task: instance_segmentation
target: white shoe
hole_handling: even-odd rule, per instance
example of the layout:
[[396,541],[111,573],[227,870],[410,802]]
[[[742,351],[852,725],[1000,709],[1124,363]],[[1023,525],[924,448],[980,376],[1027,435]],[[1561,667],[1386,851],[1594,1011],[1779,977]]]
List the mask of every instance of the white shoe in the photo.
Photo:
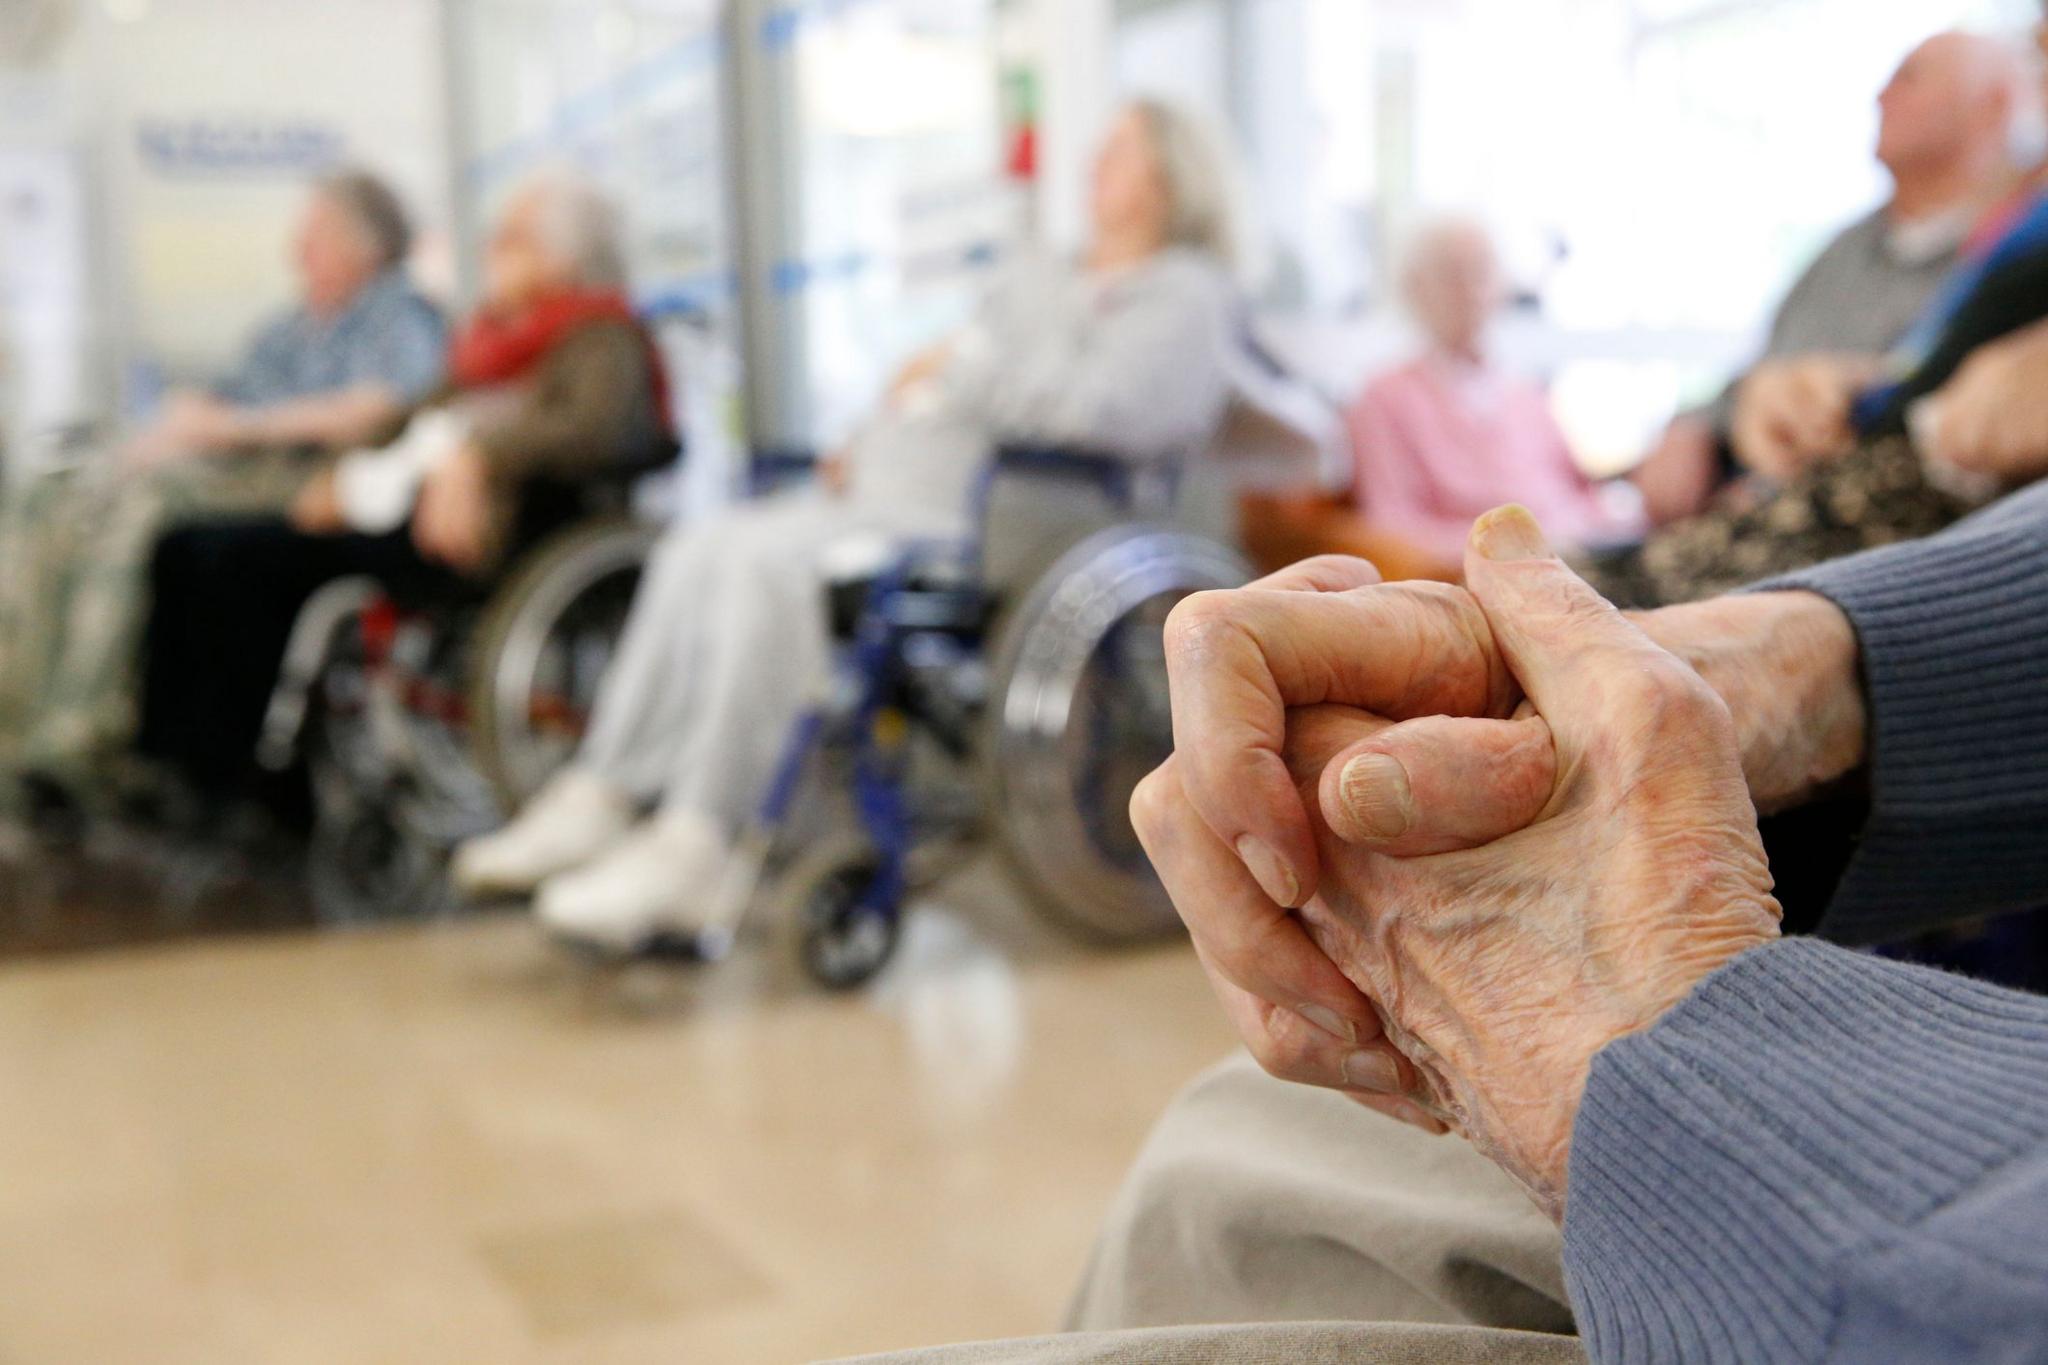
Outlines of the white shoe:
[[637,952],[661,935],[692,936],[701,931],[733,849],[716,822],[692,810],[670,810],[655,816],[590,865],[547,880],[534,901],[534,911],[541,924],[555,936],[622,954]]
[[469,898],[528,894],[550,878],[587,863],[618,843],[633,827],[637,812],[627,795],[599,779],[572,769],[552,778],[511,823],[496,832],[466,841],[457,849],[449,870],[455,889]]

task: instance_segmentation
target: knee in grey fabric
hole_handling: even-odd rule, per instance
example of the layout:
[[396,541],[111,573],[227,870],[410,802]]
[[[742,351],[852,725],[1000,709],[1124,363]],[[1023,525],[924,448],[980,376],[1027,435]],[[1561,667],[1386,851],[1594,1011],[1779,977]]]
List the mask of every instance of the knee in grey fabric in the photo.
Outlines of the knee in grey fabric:
[[1527,1332],[1433,1324],[1320,1322],[1243,1326],[1181,1327],[1052,1336],[947,1347],[865,1358],[844,1365],[1067,1365],[1581,1365],[1585,1358],[1575,1339]]
[[1359,1107],[1340,1095],[1272,1080],[1242,1055],[1206,1073],[1175,1101],[1148,1140],[1111,1210],[1068,1319],[1071,1330],[1102,1330],[1173,1324],[1326,1320],[1462,1324],[1555,1333],[1573,1331],[1562,1278],[1559,1231],[1510,1180],[1462,1142],[1421,1133]]

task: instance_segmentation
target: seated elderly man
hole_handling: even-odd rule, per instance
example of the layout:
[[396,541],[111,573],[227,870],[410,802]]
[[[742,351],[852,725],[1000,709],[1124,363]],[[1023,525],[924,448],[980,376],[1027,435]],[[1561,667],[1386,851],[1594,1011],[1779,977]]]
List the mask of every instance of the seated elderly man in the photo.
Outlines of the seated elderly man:
[[483,304],[454,340],[449,356],[450,381],[388,445],[345,454],[305,488],[287,519],[263,519],[189,529],[164,539],[152,567],[156,598],[148,635],[140,752],[218,803],[241,793],[250,775],[257,732],[296,615],[321,584],[346,576],[373,575],[402,600],[453,596],[494,572],[507,548],[527,489],[542,480],[571,492],[610,471],[645,467],[673,451],[661,362],[627,302],[616,213],[600,193],[574,176],[549,172],[512,195],[489,244]]
[[1116,1210],[1074,1314],[1085,1335],[981,1349],[976,1360],[2037,1360],[2048,1299],[2048,1001],[1807,939],[1784,940],[1756,815],[1853,782],[1868,790],[1869,817],[1819,933],[1847,945],[2038,901],[2048,870],[2048,704],[2036,683],[2048,662],[2048,626],[2033,607],[2048,586],[2048,488],[2034,488],[1935,538],[1837,562],[1749,595],[1623,619],[1556,559],[1523,509],[1500,509],[1474,527],[1463,588],[1384,584],[1359,560],[1314,560],[1241,592],[1192,598],[1169,628],[1178,752],[1141,790],[1134,812],[1230,1017],[1276,1081],[1234,1066],[1201,1081],[1162,1122]]
[[1742,458],[1770,470],[1782,464],[1785,445],[1826,418],[1829,394],[1814,389],[1815,374],[1803,363],[1813,357],[1883,354],[1899,342],[1957,265],[1972,234],[2016,183],[2015,132],[2037,121],[2038,106],[2014,50],[1988,35],[1948,32],[1930,38],[1907,55],[1879,97],[1879,131],[1875,155],[1893,185],[1887,202],[1842,230],[1790,287],[1772,318],[1759,361],[1732,380],[1713,402],[1675,418],[1633,476],[1659,524],[1697,514]]
[[1593,558],[1582,569],[1606,597],[1624,606],[1653,607],[1700,598],[1857,551],[1928,535],[2048,472],[2048,444],[2031,426],[2048,346],[2048,189],[2044,189],[1984,253],[1972,258],[1882,369],[1829,358],[1806,361],[1808,374],[1827,375],[1803,452],[1779,472],[1782,482],[1732,486],[1703,514],[1661,529],[1629,553]]
[[410,287],[403,269],[411,234],[399,201],[379,180],[357,170],[328,174],[311,189],[294,241],[293,262],[302,282],[302,302],[260,330],[238,369],[216,388],[172,393],[157,421],[118,450],[33,482],[0,515],[0,751],[0,814],[29,803],[28,793],[89,795],[134,736],[137,679],[134,663],[147,610],[147,565],[160,535],[181,525],[285,509],[316,467],[318,453],[368,442],[440,382],[446,333],[439,311]]
[[[1734,449],[1757,476],[1726,488],[1701,514],[1665,527],[1630,554],[1595,559],[1583,567],[1603,595],[1625,606],[1651,607],[1695,599],[1859,550],[1930,534],[2048,469],[2048,446],[2018,452],[1982,440],[2006,410],[2028,407],[2040,348],[2035,324],[2048,325],[2048,168],[1983,221],[1921,313],[1884,355],[1803,354],[1759,367],[1736,390],[1732,420]],[[2048,22],[2036,28],[2036,43],[2048,54]]]

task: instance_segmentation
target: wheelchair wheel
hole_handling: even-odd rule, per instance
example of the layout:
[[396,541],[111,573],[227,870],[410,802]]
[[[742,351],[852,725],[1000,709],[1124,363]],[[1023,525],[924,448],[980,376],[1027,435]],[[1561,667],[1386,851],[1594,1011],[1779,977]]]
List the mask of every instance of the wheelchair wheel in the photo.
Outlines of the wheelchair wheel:
[[318,923],[339,926],[424,917],[447,909],[439,852],[406,820],[409,802],[399,790],[377,740],[360,663],[344,649],[330,666],[306,737],[305,754],[315,817],[307,855],[309,894]]
[[440,858],[412,836],[387,812],[364,805],[341,819],[323,813],[311,841],[309,889],[316,919],[321,924],[337,926],[428,917],[444,909]]
[[1160,527],[1126,526],[1099,532],[1067,552],[1009,612],[999,633],[982,758],[988,812],[996,842],[1026,889],[1047,915],[1081,937],[1102,942],[1133,942],[1178,929],[1177,916],[1150,867],[1128,818],[1129,797],[1139,781],[1172,752],[1162,629],[1171,607],[1193,592],[1239,586],[1251,571],[1233,551],[1200,537]]
[[810,860],[792,876],[799,918],[801,962],[810,976],[832,990],[851,990],[868,982],[889,962],[898,944],[901,923],[898,907],[875,904],[874,890],[883,869],[873,850],[860,846],[831,851]]
[[599,685],[621,635],[645,563],[660,533],[657,527],[619,518],[568,530],[542,545],[493,599],[473,637],[470,656],[470,713],[472,754],[506,811],[517,809],[572,757],[593,709]]

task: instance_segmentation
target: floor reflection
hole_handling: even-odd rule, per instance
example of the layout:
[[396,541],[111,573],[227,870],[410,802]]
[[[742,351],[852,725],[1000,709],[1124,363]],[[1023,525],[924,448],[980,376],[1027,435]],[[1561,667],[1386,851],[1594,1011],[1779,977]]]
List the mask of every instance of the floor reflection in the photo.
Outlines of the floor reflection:
[[105,826],[82,832],[75,838],[34,838],[0,828],[0,958],[132,945],[221,934],[311,927],[315,920],[304,892],[303,853],[287,841],[226,850],[189,845],[123,826]]
[[[314,929],[288,862],[180,866],[165,850],[133,845],[70,849],[9,873],[0,977],[0,1093],[35,1098],[0,1108],[0,1281],[28,1290],[0,1297],[0,1355],[27,1362],[95,1359],[489,1361],[782,1360],[1042,1330],[1054,1325],[1116,1180],[1169,1094],[1226,1047],[1225,1029],[1184,946],[1109,954],[1077,948],[1036,919],[991,863],[974,863],[912,908],[899,957],[867,991],[832,996],[804,977],[790,927],[764,916],[726,964],[603,970],[548,946],[518,913],[341,932]],[[174,949],[74,951],[177,939]]]

